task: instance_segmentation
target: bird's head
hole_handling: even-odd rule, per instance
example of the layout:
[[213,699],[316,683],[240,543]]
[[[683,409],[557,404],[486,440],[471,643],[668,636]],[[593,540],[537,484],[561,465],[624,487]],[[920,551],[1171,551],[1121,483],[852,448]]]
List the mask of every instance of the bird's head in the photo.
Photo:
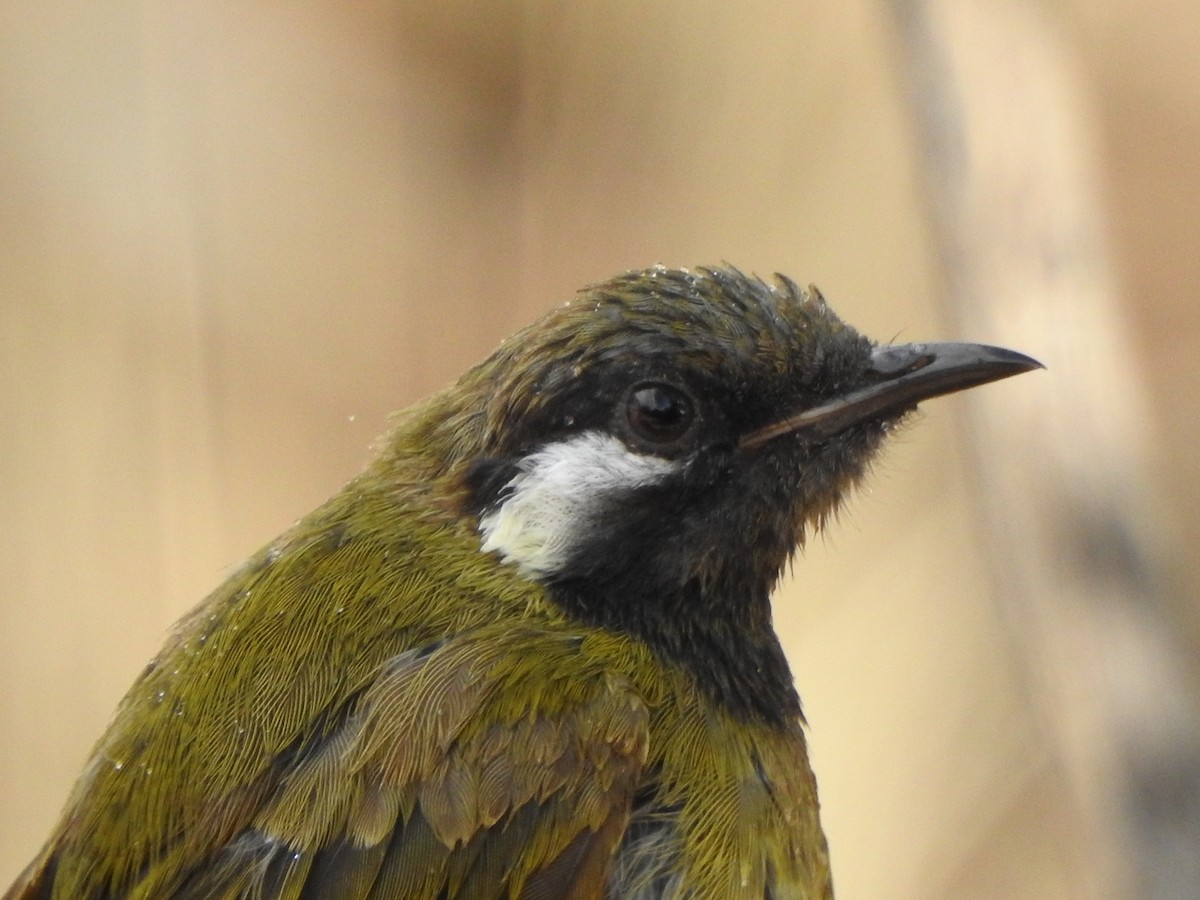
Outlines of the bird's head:
[[[667,656],[706,670],[726,668],[746,651],[778,655],[770,626],[769,593],[808,528],[821,525],[862,475],[887,432],[920,400],[1027,371],[1038,363],[1011,351],[966,344],[876,345],[839,320],[818,293],[778,276],[772,285],[729,268],[680,271],[660,267],[630,273],[594,286],[509,340],[446,395],[455,399],[439,416],[438,442],[461,481],[462,506],[477,524],[481,549],[546,587],[552,599],[572,616],[639,635]],[[734,676],[713,691],[715,695],[755,689]]]

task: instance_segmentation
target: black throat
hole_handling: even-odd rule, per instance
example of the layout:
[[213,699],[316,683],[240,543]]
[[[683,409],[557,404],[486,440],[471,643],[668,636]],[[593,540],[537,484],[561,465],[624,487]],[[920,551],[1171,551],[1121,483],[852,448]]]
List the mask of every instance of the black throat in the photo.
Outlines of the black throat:
[[[552,600],[567,614],[586,624],[606,628],[642,639],[665,664],[678,666],[690,674],[703,694],[738,718],[787,727],[803,716],[786,657],[772,626],[770,598],[774,577],[795,540],[785,528],[766,525],[768,517],[751,512],[747,527],[713,534],[706,524],[721,518],[712,507],[723,504],[727,513],[734,514],[732,506],[704,487],[717,479],[715,473],[703,474],[693,465],[691,487],[674,482],[641,490],[635,499],[612,498],[608,508],[597,513],[595,520],[608,526],[595,528],[575,547],[562,569],[544,581]],[[467,478],[477,510],[499,501],[516,470],[514,461],[489,460],[478,463]],[[747,510],[763,510],[763,501],[743,492]]]
[[565,612],[586,623],[632,634],[646,643],[665,662],[687,670],[704,694],[742,720],[758,720],[781,728],[802,717],[800,703],[783,650],[770,623],[769,599],[764,595],[755,599],[702,596],[697,588],[677,590],[670,596],[636,576],[621,582],[598,585],[594,580],[560,579],[549,585],[552,598]]

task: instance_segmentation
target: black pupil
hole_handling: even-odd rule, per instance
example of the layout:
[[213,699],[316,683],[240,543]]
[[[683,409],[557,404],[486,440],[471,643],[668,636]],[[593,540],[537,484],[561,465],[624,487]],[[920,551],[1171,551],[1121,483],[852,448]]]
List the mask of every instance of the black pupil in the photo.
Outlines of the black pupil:
[[657,442],[668,442],[678,439],[687,431],[691,423],[693,414],[691,402],[680,390],[666,385],[648,385],[633,391],[630,396],[628,413],[630,425],[638,435],[644,439]]

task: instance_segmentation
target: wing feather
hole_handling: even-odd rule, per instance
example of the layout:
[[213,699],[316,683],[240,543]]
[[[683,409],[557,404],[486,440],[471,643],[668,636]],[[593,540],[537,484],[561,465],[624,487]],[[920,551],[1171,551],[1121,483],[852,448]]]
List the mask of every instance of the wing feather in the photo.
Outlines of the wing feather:
[[647,752],[649,714],[631,687],[588,659],[579,639],[546,630],[504,634],[501,647],[493,635],[466,635],[394,658],[329,732],[290,759],[252,821],[217,852],[193,864],[178,893],[184,897],[335,898],[600,897],[626,824]]

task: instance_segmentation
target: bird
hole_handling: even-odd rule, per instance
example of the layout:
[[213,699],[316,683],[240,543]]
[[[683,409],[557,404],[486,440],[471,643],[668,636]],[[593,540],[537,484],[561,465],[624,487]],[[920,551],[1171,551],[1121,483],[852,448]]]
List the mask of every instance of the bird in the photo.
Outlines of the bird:
[[1041,367],[1015,351],[971,343],[876,344],[841,321],[818,291],[777,275],[767,281],[724,265],[687,269],[651,266],[590,286],[509,339],[451,386],[399,414],[369,464],[335,495],[245,562],[179,623],[129,690],[82,772],[46,845],[4,896],[9,900],[40,898],[753,898],[830,898],[834,889],[801,703],[772,621],[771,594],[794,554],[866,474],[878,449],[921,401]]

